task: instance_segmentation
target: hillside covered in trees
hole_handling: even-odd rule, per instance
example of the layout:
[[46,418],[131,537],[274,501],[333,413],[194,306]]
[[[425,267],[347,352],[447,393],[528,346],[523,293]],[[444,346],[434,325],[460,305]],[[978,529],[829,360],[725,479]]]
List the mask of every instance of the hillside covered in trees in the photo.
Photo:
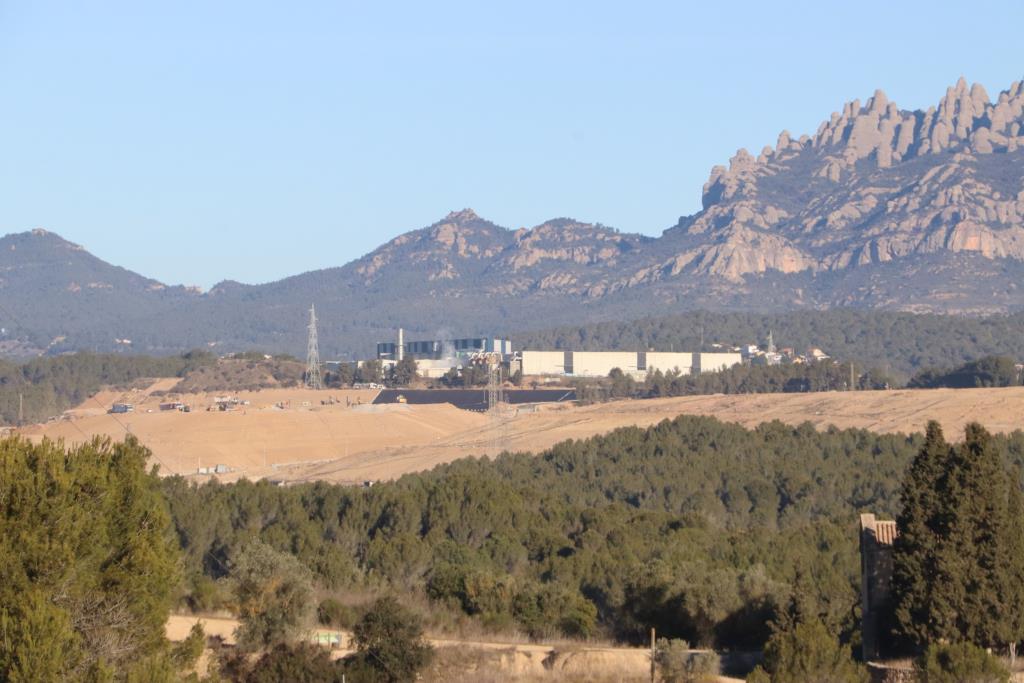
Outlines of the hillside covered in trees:
[[[795,681],[791,671],[812,665],[835,681],[863,681],[849,651],[859,643],[857,512],[898,518],[909,536],[897,546],[896,623],[910,650],[942,671],[957,657],[1004,670],[975,646],[1004,648],[1024,635],[1024,622],[1007,616],[1024,584],[1024,547],[1017,541],[1024,519],[1020,493],[1024,432],[993,437],[971,424],[963,444],[947,444],[933,424],[927,438],[768,423],[751,430],[710,418],[683,416],[647,429],[627,428],[587,440],[564,442],[538,455],[504,454],[493,461],[466,459],[366,489],[318,483],[283,488],[266,481],[195,485],[177,476],[161,480],[143,470],[146,452],[134,439],[120,445],[97,441],[67,452],[52,443],[36,447],[14,437],[0,442],[0,592],[7,589],[0,615],[0,672],[4,677],[44,662],[54,676],[99,680],[180,681],[202,647],[201,630],[172,648],[158,630],[172,603],[199,610],[228,609],[241,616],[238,651],[220,656],[221,672],[228,681],[263,681],[307,666],[322,667],[326,681],[346,670],[354,680],[411,680],[429,658],[413,608],[436,630],[516,631],[537,639],[604,637],[627,643],[644,643],[653,625],[666,640],[659,647],[659,666],[666,671],[680,640],[721,650],[765,650],[764,667],[751,674],[752,681]],[[354,628],[361,651],[338,667],[296,644],[311,621],[315,597],[320,623]],[[400,634],[413,658],[372,649],[393,636]],[[393,655],[406,672],[396,678],[372,662]],[[967,583],[983,587],[978,599],[956,603]],[[968,559],[956,551],[967,541],[978,550]],[[920,620],[915,615],[930,608],[941,618]],[[946,568],[936,574],[920,562]]]
[[13,425],[19,423],[19,417],[25,422],[42,421],[82,402],[105,386],[122,386],[141,378],[168,377],[181,377],[191,370],[215,363],[215,357],[205,352],[190,352],[180,356],[162,357],[82,353],[53,357],[38,358],[21,364],[0,360],[0,424]]
[[1020,385],[1024,379],[1024,373],[1014,359],[1006,356],[987,356],[952,369],[930,368],[923,370],[913,377],[907,385],[912,388],[938,388],[1003,387]]
[[[495,629],[517,628],[538,637],[603,635],[626,641],[641,642],[652,624],[664,635],[724,648],[759,647],[768,636],[767,624],[797,589],[831,629],[850,638],[858,626],[852,617],[858,579],[856,512],[864,509],[888,516],[899,512],[897,493],[903,472],[921,443],[919,439],[853,430],[818,432],[809,426],[795,428],[773,423],[751,430],[701,417],[680,417],[647,430],[628,428],[588,440],[563,443],[540,455],[508,454],[494,461],[464,460],[364,490],[319,483],[278,489],[266,482],[194,486],[177,477],[165,480],[165,489],[186,557],[186,570],[196,595],[207,595],[247,538],[258,537],[278,550],[295,554],[322,586],[348,596],[385,587],[405,593],[418,593]],[[1024,464],[1024,433],[994,440],[1006,460]]]
[[713,343],[731,344],[763,343],[772,331],[776,345],[802,351],[812,346],[821,348],[834,358],[898,375],[904,381],[921,369],[932,367],[953,367],[989,355],[1004,355],[1024,360],[1024,313],[983,317],[968,317],[850,309],[836,309],[825,311],[803,311],[783,313],[763,313],[749,312],[723,313],[702,311],[677,315],[526,331],[513,335],[514,348],[593,350],[615,349],[632,350],[710,350]]

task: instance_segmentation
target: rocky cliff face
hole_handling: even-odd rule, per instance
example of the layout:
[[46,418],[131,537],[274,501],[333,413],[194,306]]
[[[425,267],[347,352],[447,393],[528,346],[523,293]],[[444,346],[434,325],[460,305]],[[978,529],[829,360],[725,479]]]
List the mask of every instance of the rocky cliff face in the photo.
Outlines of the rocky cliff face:
[[823,123],[814,135],[794,139],[784,130],[774,148],[766,146],[756,158],[741,148],[727,167],[715,166],[703,190],[703,211],[666,232],[666,238],[680,242],[679,251],[663,264],[673,275],[682,272],[718,275],[738,282],[746,275],[767,272],[834,271],[883,263],[916,255],[946,252],[976,254],[988,259],[1024,258],[1024,84],[1015,83],[992,102],[982,86],[959,81],[936,106],[924,111],[902,111],[879,90],[862,106],[856,99]]
[[633,234],[624,234],[603,226],[583,223],[567,218],[554,219],[532,228],[507,229],[482,219],[471,208],[451,213],[433,225],[398,237],[355,263],[352,270],[368,285],[389,282],[412,275],[434,287],[443,287],[450,292],[464,287],[493,295],[515,296],[533,292],[553,292],[582,295],[594,284],[614,277],[644,245],[654,243],[655,239]]

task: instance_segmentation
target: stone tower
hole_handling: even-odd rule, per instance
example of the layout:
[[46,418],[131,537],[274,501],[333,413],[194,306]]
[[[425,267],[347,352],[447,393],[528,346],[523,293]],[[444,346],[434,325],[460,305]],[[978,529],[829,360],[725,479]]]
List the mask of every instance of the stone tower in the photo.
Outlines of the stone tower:
[[877,521],[874,514],[866,513],[860,515],[860,544],[861,566],[862,650],[864,662],[877,659],[881,653],[880,643],[888,630],[892,612],[891,595],[891,584],[893,565],[893,544],[898,533],[895,521]]

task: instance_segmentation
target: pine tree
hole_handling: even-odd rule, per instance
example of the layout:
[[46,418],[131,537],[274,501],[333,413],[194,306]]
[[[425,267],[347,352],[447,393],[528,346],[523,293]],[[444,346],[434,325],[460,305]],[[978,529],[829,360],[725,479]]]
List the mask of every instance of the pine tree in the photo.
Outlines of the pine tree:
[[159,655],[166,645],[164,627],[178,579],[178,548],[158,478],[144,469],[149,452],[133,439],[115,445],[101,438],[68,450],[62,444],[46,441],[37,445],[15,438],[0,440],[0,578],[0,680],[104,680],[111,671],[121,672],[143,658]]
[[377,679],[395,683],[415,680],[419,671],[429,663],[433,656],[433,648],[424,640],[421,622],[417,616],[404,608],[393,598],[389,596],[376,601],[352,631],[358,651],[355,661],[364,663],[379,674]]
[[900,632],[916,645],[923,646],[931,636],[940,606],[934,602],[932,592],[937,565],[938,546],[943,530],[945,502],[939,489],[951,456],[951,448],[945,439],[940,425],[933,421],[927,424],[925,441],[904,478],[901,495],[903,508],[897,522],[900,533],[895,542],[893,561],[893,593],[895,597],[895,619]]
[[41,591],[31,590],[21,596],[21,601],[10,610],[7,606],[0,609],[0,680],[16,683],[41,683],[64,679],[75,662],[65,653],[74,651],[75,639],[67,613],[53,605]]

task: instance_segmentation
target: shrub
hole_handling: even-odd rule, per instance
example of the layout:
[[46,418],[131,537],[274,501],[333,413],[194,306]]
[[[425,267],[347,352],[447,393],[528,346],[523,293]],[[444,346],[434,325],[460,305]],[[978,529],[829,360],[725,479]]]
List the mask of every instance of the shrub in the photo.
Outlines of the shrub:
[[713,652],[696,652],[692,650],[689,643],[682,639],[658,639],[655,654],[655,661],[662,678],[667,683],[702,683],[715,681],[720,671],[720,660],[717,654]]
[[197,621],[192,627],[188,636],[181,642],[172,648],[171,657],[174,664],[181,670],[189,670],[194,669],[197,662],[202,653],[205,646],[205,633],[201,623]]
[[254,541],[244,548],[237,559],[231,575],[241,623],[237,633],[239,646],[244,650],[252,650],[284,643],[294,639],[306,624],[312,605],[311,573],[294,556],[283,554],[260,542]]
[[748,681],[779,683],[865,683],[868,679],[867,672],[852,659],[849,648],[840,645],[820,621],[815,620],[796,624],[787,629],[777,631],[769,640],[764,651],[764,668],[759,667],[748,677]]
[[342,667],[331,660],[328,652],[310,644],[287,645],[280,644],[262,656],[244,678],[244,683],[277,683],[286,681],[290,683],[333,683],[342,681]]
[[357,610],[351,606],[342,603],[336,599],[332,598],[325,598],[318,607],[317,612],[318,621],[321,625],[334,628],[350,628],[357,622]]
[[418,672],[429,663],[433,655],[433,649],[423,638],[423,632],[420,619],[404,608],[392,597],[385,597],[377,600],[354,628],[354,637],[358,652],[351,665],[357,668],[368,668],[376,671],[385,682],[396,683],[414,680]]
[[201,574],[194,574],[190,580],[190,589],[185,597],[185,602],[190,610],[194,612],[207,612],[217,609],[222,606],[223,602],[221,587],[214,579]]
[[1000,660],[983,649],[968,643],[957,643],[953,644],[931,644],[916,665],[923,683],[1005,683],[1010,680],[1010,673]]

